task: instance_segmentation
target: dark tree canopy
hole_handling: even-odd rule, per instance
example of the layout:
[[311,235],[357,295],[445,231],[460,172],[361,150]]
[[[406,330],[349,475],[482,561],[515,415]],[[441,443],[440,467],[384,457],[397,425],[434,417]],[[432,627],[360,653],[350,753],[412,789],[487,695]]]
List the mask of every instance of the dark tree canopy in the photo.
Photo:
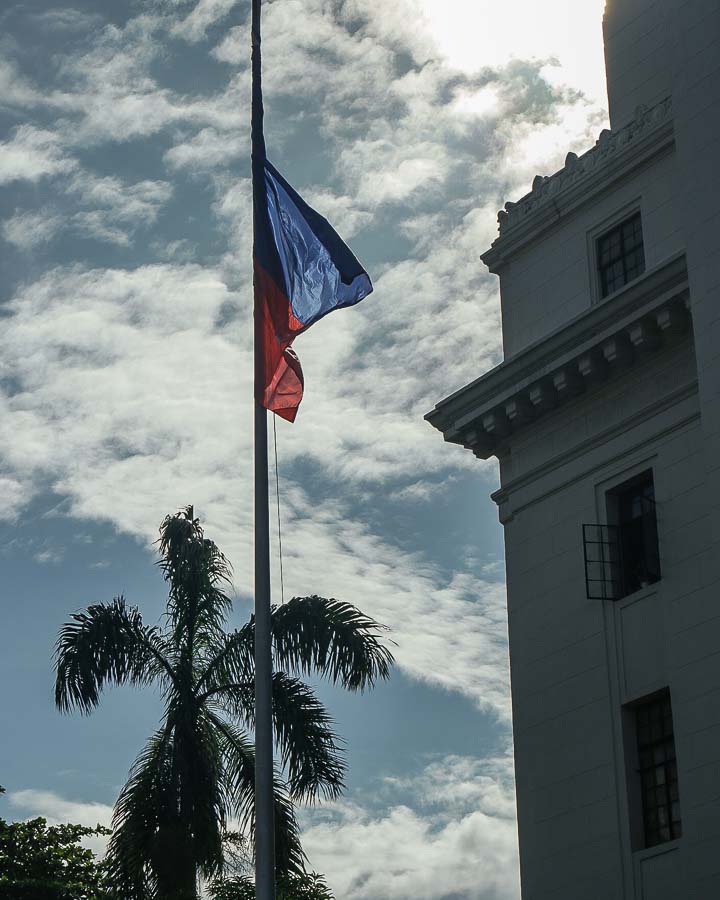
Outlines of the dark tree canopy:
[[[330,891],[323,877],[314,873],[309,874],[289,875],[280,877],[276,885],[276,900],[334,900],[334,896]],[[235,879],[230,879],[216,883],[211,892],[212,900],[255,900],[256,896],[254,882],[247,876]]]
[[105,870],[92,851],[83,847],[80,842],[84,837],[111,834],[108,830],[101,827],[91,828],[71,824],[49,825],[43,817],[22,822],[8,822],[0,818],[0,900],[105,900],[109,897]]

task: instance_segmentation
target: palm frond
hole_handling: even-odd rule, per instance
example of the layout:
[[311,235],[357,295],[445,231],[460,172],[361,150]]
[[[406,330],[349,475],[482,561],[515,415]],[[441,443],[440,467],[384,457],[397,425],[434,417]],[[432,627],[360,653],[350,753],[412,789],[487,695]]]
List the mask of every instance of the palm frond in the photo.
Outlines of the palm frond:
[[208,715],[200,714],[191,734],[181,732],[171,710],[163,729],[152,737],[133,765],[128,780],[117,801],[113,816],[113,834],[108,849],[108,863],[113,876],[132,899],[150,895],[174,898],[186,895],[188,883],[194,883],[196,869],[206,878],[216,877],[223,869],[222,837],[228,817],[222,786],[221,736]]
[[309,686],[280,672],[273,674],[272,690],[275,733],[279,746],[282,763],[288,774],[288,782],[292,796],[300,800],[314,800],[321,796],[331,800],[337,798],[344,786],[345,763],[342,750],[338,745],[338,738],[331,728],[332,720],[324,706]]
[[59,709],[66,712],[75,707],[88,714],[98,704],[101,691],[108,682],[119,684],[130,683],[138,685],[148,683],[158,678],[172,681],[173,673],[165,653],[166,648],[157,629],[144,626],[141,615],[135,607],[126,607],[124,597],[114,598],[111,604],[91,605],[86,611],[75,614],[61,629],[56,647],[56,667],[55,702]]
[[206,539],[199,520],[194,517],[193,507],[189,506],[172,516],[167,516],[162,522],[158,541],[161,558],[159,564],[169,589],[168,613],[177,639],[189,638],[195,646],[203,646],[212,635],[220,631],[231,606],[231,601],[222,588],[230,583],[231,566],[213,541]]
[[154,864],[159,860],[162,838],[162,825],[169,825],[177,815],[177,796],[173,783],[173,754],[170,728],[166,726],[155,734],[137,757],[114,808],[112,823],[112,836],[109,842],[106,860],[111,877],[121,896],[127,896],[129,900],[143,900],[147,895],[155,897],[158,879]]
[[273,608],[271,622],[276,669],[299,674],[319,673],[350,690],[363,690],[371,686],[379,679],[388,679],[394,656],[379,637],[390,630],[367,616],[352,605],[332,598],[328,599],[314,595],[306,597],[295,597],[282,606]]
[[[247,834],[254,835],[255,817],[254,801],[255,791],[255,751],[251,743],[240,729],[212,713],[213,721],[226,740],[224,756],[225,764],[224,781],[227,798],[240,822],[241,829]],[[294,813],[294,807],[279,775],[275,772],[274,783],[274,817],[276,870],[280,874],[304,872],[306,858],[300,840],[299,828]]]
[[[298,801],[314,801],[320,796],[330,799],[336,799],[344,786],[345,763],[342,750],[338,745],[338,738],[331,728],[332,720],[323,705],[309,686],[280,672],[275,672],[272,681],[273,715],[275,738],[279,746],[282,766],[286,772],[291,796]],[[227,684],[213,692],[213,701],[234,718],[239,718],[254,728],[255,716],[254,683]]]
[[229,683],[252,683],[254,676],[254,629],[251,623],[247,623],[242,628],[224,635],[215,641],[210,649],[209,659],[205,664],[204,671],[199,675],[196,686],[196,695],[200,697],[213,693],[218,689]]

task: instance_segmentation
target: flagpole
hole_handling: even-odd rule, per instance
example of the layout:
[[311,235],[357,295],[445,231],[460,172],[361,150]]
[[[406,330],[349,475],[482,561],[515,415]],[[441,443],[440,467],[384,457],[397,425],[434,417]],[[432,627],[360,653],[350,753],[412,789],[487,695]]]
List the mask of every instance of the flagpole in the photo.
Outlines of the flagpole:
[[[261,322],[257,304],[257,286],[254,279],[255,312],[254,321],[254,344],[256,389],[255,394],[254,451],[255,555],[255,871],[257,900],[275,900],[275,870],[273,780],[272,683],[270,619],[271,590],[270,586],[267,410],[257,401],[258,388],[265,388],[257,383],[259,369],[258,362],[262,339]],[[253,193],[264,189],[264,167],[265,149],[263,135],[263,113],[261,75],[261,0],[252,0],[251,42],[252,48],[252,169]]]

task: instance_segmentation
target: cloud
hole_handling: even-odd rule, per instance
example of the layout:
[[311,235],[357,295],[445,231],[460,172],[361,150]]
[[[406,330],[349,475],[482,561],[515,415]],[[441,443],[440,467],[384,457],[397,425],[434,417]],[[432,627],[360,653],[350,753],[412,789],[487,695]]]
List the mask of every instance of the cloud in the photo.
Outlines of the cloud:
[[46,206],[36,211],[18,212],[2,223],[2,234],[5,240],[24,252],[52,240],[60,231],[70,231],[77,235],[129,247],[136,230],[150,228],[155,222],[162,208],[172,196],[173,188],[168,182],[145,180],[130,184],[117,177],[101,176],[75,167],[70,177],[56,181],[54,188],[59,198],[66,198],[73,206],[61,212],[57,207]]
[[[71,499],[74,516],[109,519],[125,531],[153,539],[160,515],[193,500],[201,507],[215,538],[237,562],[241,591],[249,584],[252,535],[251,511],[250,348],[249,310],[225,326],[220,325],[222,310],[238,301],[214,272],[193,265],[164,265],[134,270],[55,270],[14,299],[0,339],[2,365],[18,386],[17,392],[0,397],[0,456],[21,485],[45,483]],[[334,594],[355,603],[394,629],[399,664],[410,676],[468,694],[482,707],[505,720],[508,710],[504,596],[501,586],[462,574],[450,578],[418,556],[380,539],[367,525],[348,517],[347,499],[320,503],[289,482],[284,482],[286,574],[294,592]],[[410,420],[395,422],[396,413],[381,410],[379,418],[358,416],[359,424],[349,435],[369,448],[355,478],[364,482],[403,473],[417,475],[418,459],[438,470],[448,466],[431,433]],[[280,435],[284,462],[314,457],[346,491],[352,477],[346,450],[333,461],[334,448],[312,438],[320,431],[331,432],[338,413],[323,401],[303,433]],[[383,428],[401,442],[397,448],[386,433],[375,452],[376,472],[370,472],[369,432],[380,435]],[[402,448],[421,434],[428,449],[411,460]],[[337,371],[330,369],[323,380],[337,379]]]
[[[265,59],[283,61],[266,67],[267,123],[274,156],[297,186],[343,233],[366,241],[376,292],[357,308],[331,316],[295,342],[306,376],[306,401],[294,427],[279,423],[288,582],[295,592],[341,595],[393,627],[399,665],[413,677],[462,692],[503,721],[509,715],[504,595],[495,570],[450,574],[407,549],[414,535],[395,535],[362,516],[367,497],[375,497],[390,519],[394,509],[463,471],[494,478],[494,468],[444,444],[421,417],[435,402],[501,360],[497,283],[483,271],[478,256],[495,235],[495,211],[506,192],[524,190],[539,166],[553,168],[573,141],[586,143],[601,114],[596,106],[547,76],[547,60],[485,60],[482,67],[456,64],[428,30],[433,10],[413,0],[390,7],[359,0],[337,7],[322,0],[289,0],[265,5]],[[182,201],[188,175],[211,189],[215,234],[151,235],[150,247],[169,263],[122,269],[66,265],[17,288],[0,336],[0,371],[14,387],[0,394],[0,457],[23,497],[46,486],[68,497],[71,515],[105,520],[150,541],[162,514],[194,500],[214,536],[236,562],[240,591],[249,585],[252,536],[250,474],[251,445],[250,192],[248,179],[235,173],[237,153],[247,153],[248,120],[247,26],[234,28],[210,51],[230,67],[216,88],[184,94],[163,82],[166,58],[179,45],[168,34],[198,42],[228,11],[227,3],[155,3],[121,26],[108,25],[89,34],[83,51],[59,59],[60,92],[46,91],[53,129],[17,131],[12,140],[35,148],[40,160],[23,177],[55,176],[54,189],[71,207],[63,222],[72,232],[129,247],[137,230],[157,224],[171,194]],[[170,174],[132,181],[81,169],[73,160],[82,148],[132,140],[161,154]],[[33,222],[48,240],[58,223],[46,205],[38,211],[18,211],[4,224],[4,236],[18,247],[29,246]],[[214,241],[216,266],[185,262],[201,239]],[[308,469],[323,473],[323,498],[302,478]],[[27,103],[37,102],[33,85],[25,85]]]
[[499,5],[491,0],[475,0],[471,5],[462,0],[418,0],[414,5],[423,18],[424,32],[432,37],[435,48],[451,66],[471,72],[483,67],[503,65],[511,56],[517,59],[557,58],[563,83],[573,83],[595,99],[604,102],[605,87],[601,25],[605,0],[585,0],[581,4],[568,0],[546,0],[542,3],[531,3]]
[[2,504],[0,504],[0,521],[8,522],[12,522],[16,520],[20,512],[30,499],[32,495],[32,490],[30,486],[12,477],[8,477],[0,474],[0,495],[2,498]]
[[[99,825],[106,827],[110,826],[112,815],[112,806],[100,803],[68,800],[52,791],[33,789],[9,792],[7,796],[11,807],[21,816],[26,818],[43,817],[52,825],[71,823],[93,828]],[[107,838],[99,836],[82,839],[82,844],[102,856],[106,850]]]
[[29,80],[22,75],[13,61],[8,58],[0,58],[0,108],[27,107],[33,107],[43,102],[41,92],[36,89]]
[[34,182],[46,177],[70,171],[77,163],[65,153],[56,134],[48,130],[40,129],[30,125],[20,125],[15,130],[11,139],[0,144],[0,185],[23,180]]
[[172,91],[159,87],[150,70],[163,52],[162,38],[163,21],[161,17],[145,14],[131,19],[122,27],[107,25],[94,33],[89,49],[62,57],[59,62],[59,79],[70,87],[62,99],[63,118],[58,122],[58,129],[68,145],[91,146],[107,141],[123,142],[144,138],[157,133],[186,117],[182,100],[174,96]]
[[207,127],[199,131],[190,139],[185,142],[177,144],[168,150],[164,155],[164,159],[169,166],[174,169],[188,168],[194,171],[205,171],[224,166],[245,152],[245,148],[240,142],[228,140],[228,134],[220,132],[216,129]]
[[318,593],[351,601],[377,620],[390,626],[397,645],[393,650],[399,667],[413,679],[467,695],[482,709],[506,723],[510,717],[507,647],[507,629],[504,585],[463,574],[448,576],[418,553],[408,552],[375,534],[361,521],[352,521],[343,503],[320,503],[301,496],[295,489],[290,505],[285,497],[285,536],[283,542],[285,578],[295,594]]
[[172,34],[193,43],[204,39],[209,27],[227,16],[236,4],[236,0],[200,0],[186,18],[176,24],[172,29]]
[[[399,666],[412,677],[467,694],[484,710],[508,720],[505,597],[494,570],[449,574],[397,540],[356,516],[363,497],[379,491],[391,506],[423,494],[417,484],[438,484],[462,470],[491,474],[494,469],[443,443],[421,418],[434,403],[500,360],[497,284],[482,271],[477,255],[495,236],[495,210],[506,187],[531,179],[530,165],[552,159],[563,120],[584,136],[596,111],[542,76],[544,62],[512,63],[472,74],[448,67],[429,40],[403,39],[400,20],[358,2],[336,16],[321,0],[291,0],[265,6],[265,57],[284,61],[266,72],[268,108],[306,105],[303,117],[291,111],[275,140],[280,163],[287,135],[314,133],[328,159],[326,179],[295,185],[346,234],[377,235],[383,247],[372,268],[376,292],[355,310],[337,313],[295,342],[306,374],[306,400],[293,428],[280,427],[287,582],[294,592],[340,595],[394,628]],[[249,275],[250,183],[227,168],[248,134],[229,140],[247,97],[246,27],[233,28],[213,52],[217,59],[245,61],[241,71],[231,72],[223,90],[203,98],[178,96],[152,75],[168,26],[167,4],[156,13],[103,29],[84,55],[62,67],[86,107],[75,138],[94,141],[139,138],[172,127],[174,142],[163,158],[173,172],[209,177],[221,254],[217,268],[182,264],[169,244],[163,255],[176,262],[127,270],[60,268],[22,289],[15,297],[0,351],[20,390],[1,399],[0,450],[19,483],[47,484],[70,497],[72,515],[111,520],[121,529],[151,540],[161,514],[194,500],[215,537],[236,562],[240,591],[249,584],[252,539],[250,473],[251,444]],[[169,184],[148,179],[129,186],[113,178],[73,172],[66,186],[79,205],[72,227],[122,244],[140,224],[153,221],[169,195]],[[300,474],[308,464],[324,474],[328,494],[323,501],[302,486]],[[199,34],[225,7],[198,3],[193,10]],[[529,163],[507,164],[509,146],[524,140]],[[97,118],[94,103],[101,98],[113,121]],[[123,126],[125,100],[134,124]]]
[[[431,762],[414,777],[397,778],[378,775],[374,803],[355,797],[301,811],[303,842],[313,868],[325,873],[336,895],[346,900],[444,900],[519,900],[515,807],[511,756],[506,755],[484,759],[449,756]],[[26,789],[7,794],[12,811],[23,817],[43,816],[51,824],[70,822],[90,827],[111,825],[112,807],[101,803],[69,800],[50,790]],[[100,855],[105,851],[105,838],[92,838],[83,842]]]
[[28,13],[28,17],[41,27],[49,30],[61,32],[85,32],[103,22],[101,15],[69,7],[56,9],[48,9],[41,12]]
[[130,185],[115,176],[100,177],[88,172],[83,172],[75,175],[65,188],[66,192],[76,196],[80,204],[88,208],[79,211],[74,214],[70,223],[74,230],[86,236],[128,246],[132,233],[140,227],[147,228],[153,225],[157,218],[160,210],[172,196],[173,188],[168,182],[145,180]]
[[349,240],[359,231],[369,226],[373,220],[372,212],[365,210],[355,197],[337,195],[326,189],[311,187],[303,192],[304,198],[310,205],[321,210],[323,215],[329,220],[345,240]]
[[88,827],[93,827],[98,824],[109,826],[112,813],[112,807],[102,803],[74,801],[64,799],[55,792],[35,789],[27,789],[8,793],[8,798],[12,807],[31,816],[42,816],[48,819],[50,824],[59,824],[65,822],[70,822]]
[[2,232],[4,239],[21,250],[27,251],[40,244],[46,243],[52,239],[63,226],[64,220],[62,216],[51,208],[45,207],[36,212],[17,212],[2,223]]
[[[303,841],[312,865],[327,875],[330,886],[344,900],[486,900],[516,900],[520,897],[512,768],[510,757],[482,760],[451,756],[433,763],[414,779],[386,780],[382,799],[388,804],[380,812],[357,799],[322,808],[309,816],[310,824],[303,832]],[[406,803],[393,802],[393,791],[403,791]]]
[[47,546],[45,548],[34,554],[34,559],[42,565],[51,564],[59,564],[64,558],[64,551],[62,548]]

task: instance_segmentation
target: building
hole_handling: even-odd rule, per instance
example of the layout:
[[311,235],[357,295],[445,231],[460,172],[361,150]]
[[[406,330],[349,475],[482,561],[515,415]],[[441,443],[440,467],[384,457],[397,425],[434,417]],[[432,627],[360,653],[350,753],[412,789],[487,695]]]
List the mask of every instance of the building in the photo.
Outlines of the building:
[[499,212],[500,234],[482,259],[500,278],[505,362],[438,404],[427,418],[447,439],[500,464],[501,487],[494,495],[505,531],[511,676],[523,900],[709,900],[720,897],[720,265],[720,2],[716,0],[608,0],[604,22],[611,127],[584,156],[568,155],[563,169],[549,178],[537,176],[529,194]]

